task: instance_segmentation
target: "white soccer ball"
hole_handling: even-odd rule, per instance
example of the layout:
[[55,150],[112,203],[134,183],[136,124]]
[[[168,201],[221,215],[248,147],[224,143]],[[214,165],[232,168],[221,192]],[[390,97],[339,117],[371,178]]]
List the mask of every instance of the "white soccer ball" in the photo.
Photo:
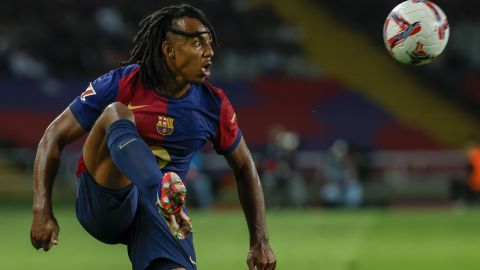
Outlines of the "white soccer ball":
[[385,45],[388,51],[394,58],[403,63],[417,65],[422,65],[430,62],[435,58],[442,53],[448,42],[450,27],[446,15],[437,5],[430,1],[424,0],[409,0],[401,3],[394,8],[387,17],[384,24],[383,35]]

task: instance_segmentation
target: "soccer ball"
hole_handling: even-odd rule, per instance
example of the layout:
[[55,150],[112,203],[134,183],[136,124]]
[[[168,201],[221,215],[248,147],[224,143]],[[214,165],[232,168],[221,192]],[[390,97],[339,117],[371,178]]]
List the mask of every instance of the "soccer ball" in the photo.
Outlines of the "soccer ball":
[[428,63],[441,54],[447,44],[449,37],[449,26],[447,18],[445,14],[437,5],[430,1],[424,0],[409,0],[401,3],[394,8],[387,17],[384,24],[383,37],[388,52],[396,59],[401,62],[406,64],[421,65]]

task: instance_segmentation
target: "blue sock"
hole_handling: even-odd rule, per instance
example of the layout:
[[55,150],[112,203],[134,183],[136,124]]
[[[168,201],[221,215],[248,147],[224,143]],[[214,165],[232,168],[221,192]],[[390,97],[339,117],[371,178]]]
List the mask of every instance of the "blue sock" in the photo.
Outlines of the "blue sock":
[[111,156],[117,168],[133,182],[137,187],[139,191],[154,201],[157,199],[157,192],[158,186],[163,178],[163,174],[160,170],[153,154],[151,150],[140,136],[134,123],[126,119],[121,119],[112,123],[107,130],[107,141]]

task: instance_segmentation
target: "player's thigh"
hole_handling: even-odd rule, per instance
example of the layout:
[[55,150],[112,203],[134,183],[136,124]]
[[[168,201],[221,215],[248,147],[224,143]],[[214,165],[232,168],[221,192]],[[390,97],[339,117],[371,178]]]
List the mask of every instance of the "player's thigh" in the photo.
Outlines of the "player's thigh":
[[107,130],[110,125],[117,120],[122,119],[127,119],[134,122],[134,117],[130,110],[123,104],[116,102],[107,107],[98,119],[92,128],[85,142],[83,149],[83,156],[86,167],[89,173],[92,175],[96,182],[102,186],[113,189],[118,189],[127,186],[131,183],[116,167],[110,155],[107,143]]
[[88,172],[84,172],[78,176],[77,181],[76,215],[81,225],[94,237],[100,241],[109,244],[126,243],[128,236],[128,231],[133,223],[137,213],[138,203],[138,190],[132,185],[128,186],[122,189],[108,189],[99,185]]
[[[104,129],[99,126],[100,125],[95,124],[88,136],[84,144],[83,149],[83,157],[89,172],[94,176],[97,174],[97,170],[99,170],[106,166],[109,160],[111,159],[106,141],[106,133]],[[113,161],[111,164],[113,165]]]

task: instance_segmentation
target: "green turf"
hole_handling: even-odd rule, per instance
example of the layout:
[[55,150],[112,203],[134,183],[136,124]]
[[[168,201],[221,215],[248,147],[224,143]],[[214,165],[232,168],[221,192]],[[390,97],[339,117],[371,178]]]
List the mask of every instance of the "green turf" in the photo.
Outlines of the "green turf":
[[[441,210],[396,211],[364,210],[356,212],[348,211],[277,211],[268,213],[271,243],[279,259],[277,269],[382,270],[428,269],[443,270],[461,269],[466,270],[479,269],[480,261],[478,250],[480,243],[480,212],[473,210],[461,213],[449,209]],[[122,270],[131,269],[124,246],[118,245],[112,246],[99,243],[87,234],[76,221],[74,211],[69,208],[57,208],[57,216],[61,226],[60,243],[49,252],[37,251],[30,246],[29,231],[31,219],[30,211],[27,207],[3,206],[0,209],[0,243],[1,269],[18,270],[33,269],[40,270],[71,269],[109,269]],[[247,269],[245,264],[248,242],[246,226],[241,212],[191,212],[196,235],[194,240],[196,245],[199,269]]]

